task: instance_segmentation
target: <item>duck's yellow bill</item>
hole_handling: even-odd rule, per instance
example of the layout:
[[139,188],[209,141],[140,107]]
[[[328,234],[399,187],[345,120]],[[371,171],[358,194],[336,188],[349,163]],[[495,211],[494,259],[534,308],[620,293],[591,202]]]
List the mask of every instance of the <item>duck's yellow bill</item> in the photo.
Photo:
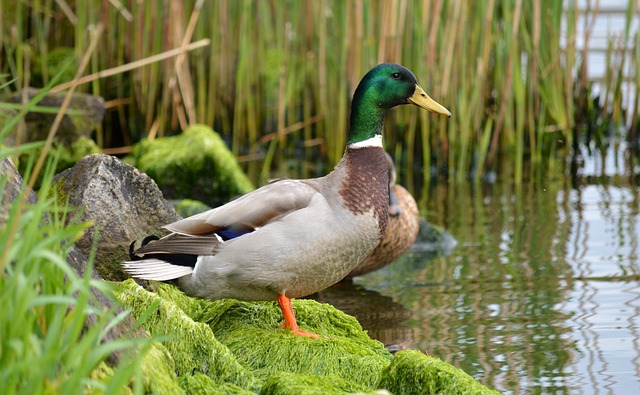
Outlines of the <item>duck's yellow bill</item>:
[[451,114],[446,108],[429,97],[420,86],[416,84],[415,91],[413,95],[409,97],[408,102],[414,104],[427,110],[433,112],[437,113],[451,117]]

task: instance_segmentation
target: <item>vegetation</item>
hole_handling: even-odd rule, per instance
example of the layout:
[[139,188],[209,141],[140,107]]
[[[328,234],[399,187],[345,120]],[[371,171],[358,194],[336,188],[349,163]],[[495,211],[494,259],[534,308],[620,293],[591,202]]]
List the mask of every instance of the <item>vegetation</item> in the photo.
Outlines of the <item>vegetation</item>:
[[[405,164],[397,169],[409,181],[416,166],[436,168],[419,174],[426,185],[433,173],[460,181],[508,168],[508,174],[516,181],[545,174],[548,168],[562,168],[587,139],[599,146],[626,121],[630,145],[638,147],[638,95],[625,112],[622,103],[622,87],[640,92],[640,46],[625,52],[621,43],[639,42],[632,20],[639,12],[635,1],[628,1],[624,36],[611,39],[606,50],[606,72],[599,99],[593,96],[583,55],[576,45],[580,38],[589,43],[592,26],[589,20],[580,31],[576,2],[506,0],[502,1],[390,0],[359,1],[317,0],[275,2],[244,0],[126,1],[0,0],[0,140],[31,111],[64,113],[66,105],[53,109],[37,106],[44,93],[82,91],[104,96],[107,102],[107,117],[94,136],[99,147],[110,153],[128,153],[137,141],[181,133],[196,122],[212,126],[226,141],[254,179],[264,182],[274,168],[288,164],[282,159],[297,155],[312,163],[318,159],[333,164],[340,158],[345,143],[350,96],[361,76],[377,62],[395,61],[412,68],[425,89],[454,113],[452,120],[434,118],[425,112],[394,110],[387,122],[386,148]],[[114,350],[126,352],[143,345],[135,340],[105,341],[105,329],[119,324],[125,316],[97,308],[96,295],[110,294],[105,284],[73,271],[66,261],[74,242],[89,224],[64,225],[64,217],[72,214],[50,186],[57,159],[50,155],[56,124],[45,142],[0,149],[0,159],[19,156],[26,180],[18,198],[10,202],[4,193],[0,209],[0,300],[3,312],[0,322],[0,380],[6,393],[66,393],[81,392],[120,393],[133,386],[135,392],[151,391],[153,384],[140,379],[147,365],[162,366],[167,357],[160,347],[151,347],[148,354],[140,353],[113,367],[103,363]],[[1,98],[31,86],[45,89],[24,105],[3,103]],[[199,373],[183,378],[194,388],[209,377]],[[37,201],[28,200],[36,181],[40,187]],[[286,373],[269,385],[285,385]],[[0,189],[6,192],[9,180],[0,177]],[[89,316],[95,317],[95,325],[84,327]],[[312,166],[304,170],[314,175]]]
[[[268,2],[247,0],[163,2],[156,1],[20,2],[0,0],[3,25],[0,33],[5,56],[0,57],[0,71],[17,79],[2,90],[6,93],[26,86],[47,84],[65,60],[81,61],[93,33],[109,25],[99,36],[86,73],[91,75],[78,89],[104,96],[109,104],[107,117],[95,140],[109,152],[126,152],[131,144],[143,139],[178,133],[194,122],[210,125],[224,137],[255,179],[265,180],[270,169],[285,163],[280,159],[298,153],[310,161],[319,158],[333,164],[340,158],[346,137],[349,98],[361,76],[373,65],[389,60],[410,66],[426,90],[455,114],[451,120],[430,117],[426,112],[396,110],[388,121],[387,148],[407,165],[398,169],[410,177],[414,165],[430,165],[449,177],[464,181],[470,175],[476,180],[507,162],[516,181],[560,165],[576,151],[579,138],[606,139],[611,133],[610,122],[621,125],[625,120],[621,91],[624,84],[640,91],[640,50],[623,51],[623,44],[639,39],[631,21],[638,12],[632,0],[628,4],[624,37],[612,38],[607,49],[606,74],[599,106],[591,99],[584,58],[576,43],[581,39],[588,43],[593,26],[589,18],[580,31],[576,2],[506,0],[475,2],[444,1],[298,1]],[[638,97],[631,105],[629,140],[637,141]],[[599,128],[587,127],[587,114],[598,118]],[[63,83],[53,90],[63,90],[69,86]],[[636,76],[624,81],[624,74]]]
[[[105,307],[101,300],[111,294],[107,284],[91,277],[91,258],[84,274],[78,274],[67,261],[72,251],[74,242],[90,224],[84,223],[65,225],[65,218],[73,213],[56,196],[51,184],[56,166],[55,155],[43,162],[41,184],[37,197],[30,187],[38,176],[37,158],[33,154],[43,144],[30,144],[13,149],[0,147],[0,159],[3,170],[0,174],[0,188],[3,192],[0,207],[0,244],[2,248],[0,261],[0,301],[3,310],[0,319],[0,380],[4,394],[89,393],[119,394],[130,388],[131,381],[140,371],[140,363],[146,353],[135,353],[138,346],[143,346],[143,342],[131,338],[107,339],[109,331],[124,320],[127,315]],[[20,185],[8,175],[6,159],[21,152],[23,158],[29,158],[24,182]],[[115,352],[120,352],[122,357],[119,363],[107,365],[105,361]],[[133,386],[139,393],[143,387]]]
[[153,292],[147,291],[130,279],[120,284],[116,293],[119,300],[132,311],[133,316],[146,315],[150,332],[167,340],[164,344],[176,376],[172,379],[188,392],[216,393],[321,394],[372,393],[377,389],[388,389],[395,393],[456,393],[496,394],[461,370],[420,352],[400,352],[394,356],[379,342],[369,338],[356,319],[332,307],[310,300],[298,299],[294,301],[300,325],[323,335],[317,340],[294,336],[278,328],[283,316],[274,302],[243,302],[231,299],[213,301],[188,298],[174,286],[158,283]]

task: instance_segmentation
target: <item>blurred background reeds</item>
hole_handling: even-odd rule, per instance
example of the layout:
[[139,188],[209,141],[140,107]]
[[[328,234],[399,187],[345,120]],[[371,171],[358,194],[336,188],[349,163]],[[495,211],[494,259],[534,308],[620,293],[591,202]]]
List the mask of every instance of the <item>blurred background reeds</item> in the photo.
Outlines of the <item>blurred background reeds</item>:
[[[638,292],[640,147],[638,130],[640,118],[640,2],[636,0],[598,1],[448,0],[214,0],[0,0],[0,141],[14,125],[23,130],[27,112],[60,113],[61,108],[48,108],[38,102],[48,92],[84,92],[104,97],[105,116],[91,137],[105,153],[125,156],[138,141],[182,133],[189,124],[205,123],[220,133],[256,186],[273,177],[311,177],[324,174],[341,158],[346,138],[351,95],[364,72],[380,62],[398,62],[412,69],[427,92],[454,113],[451,120],[411,108],[395,108],[386,119],[385,147],[395,159],[400,182],[415,195],[423,217],[451,232],[459,244],[449,255],[432,259],[413,252],[383,271],[364,276],[359,283],[402,308],[386,305],[383,316],[410,318],[407,323],[394,323],[392,343],[429,352],[464,369],[484,383],[507,393],[609,393],[613,385],[634,392],[640,358]],[[76,323],[62,344],[43,336],[33,339],[14,329],[16,321],[39,332],[42,322],[61,332],[66,329],[58,317],[62,304],[26,312],[9,306],[0,326],[32,347],[0,357],[26,383],[38,383],[51,372],[78,372],[73,380],[86,380],[77,355],[106,358],[105,348],[77,347]],[[63,273],[55,268],[43,274],[35,240],[45,239],[62,262],[66,257],[57,240],[65,239],[65,249],[87,223],[67,228],[55,222],[41,230],[23,203],[16,202],[6,228],[0,227],[0,270],[17,260],[29,286],[17,287],[8,276],[0,277],[0,297],[15,303],[38,299],[41,278],[61,284]],[[47,191],[56,161],[34,151],[52,142],[15,149],[0,146],[0,159],[28,150],[26,180],[34,187],[37,173],[45,173],[38,210],[43,211],[53,198]],[[89,279],[72,277],[62,291],[72,296],[76,284],[92,285]],[[140,371],[123,366],[120,387]],[[40,94],[26,95],[27,87],[44,88]],[[73,357],[60,366],[59,350]],[[4,98],[23,94],[22,103],[9,102]],[[52,363],[31,370],[43,356]],[[370,293],[363,299],[366,306],[376,305]],[[85,322],[83,312],[68,322]],[[100,341],[100,327],[88,334]],[[113,312],[107,312],[101,322],[113,320]]]
[[[593,29],[593,19],[600,11],[600,2],[496,0],[474,2],[435,0],[342,1],[322,0],[305,1],[95,0],[90,1],[50,0],[16,1],[0,0],[0,81],[1,97],[29,86],[44,87],[63,65],[72,64],[63,78],[70,82],[89,43],[91,31],[104,27],[86,71],[89,76],[76,90],[104,96],[107,110],[103,124],[96,131],[95,140],[107,153],[126,153],[138,140],[179,133],[192,122],[209,124],[224,137],[253,179],[263,181],[290,157],[331,166],[341,157],[346,138],[351,94],[362,75],[378,62],[398,62],[412,69],[427,92],[454,113],[451,120],[433,117],[429,113],[402,109],[392,112],[387,121],[386,147],[396,159],[402,179],[411,184],[416,167],[428,169],[417,176],[427,185],[433,176],[454,180],[481,179],[507,167],[515,182],[547,173],[548,168],[566,167],[567,159],[580,154],[580,145],[617,135],[637,147],[638,96],[625,103],[622,88],[638,92],[640,83],[637,18],[640,10],[635,1],[628,1],[623,28],[606,42],[604,72],[596,98],[585,59]],[[300,176],[313,176],[314,166],[305,166]],[[592,18],[580,18],[586,6]],[[52,90],[65,90],[64,81]]]

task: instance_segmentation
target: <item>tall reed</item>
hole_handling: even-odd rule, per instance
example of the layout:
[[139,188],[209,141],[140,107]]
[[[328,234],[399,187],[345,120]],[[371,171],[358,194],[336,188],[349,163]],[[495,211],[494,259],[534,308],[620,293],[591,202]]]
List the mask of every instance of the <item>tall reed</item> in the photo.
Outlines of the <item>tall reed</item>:
[[[400,173],[412,173],[416,164],[460,180],[476,178],[514,164],[516,181],[528,177],[524,164],[530,162],[533,174],[556,157],[570,155],[576,138],[577,87],[589,82],[580,81],[580,58],[576,44],[579,13],[576,2],[545,0],[533,2],[518,0],[467,2],[438,0],[342,1],[335,0],[266,2],[249,0],[204,2],[192,0],[182,2],[140,1],[36,2],[32,4],[1,0],[3,55],[0,59],[0,72],[18,78],[5,94],[31,83],[45,84],[55,72],[53,55],[63,47],[74,46],[70,56],[80,60],[87,30],[101,22],[109,26],[89,64],[92,73],[140,61],[202,39],[209,39],[210,46],[99,79],[78,88],[105,96],[108,106],[106,121],[95,137],[103,147],[127,146],[139,140],[178,132],[191,122],[210,124],[227,139],[234,152],[246,161],[250,173],[264,177],[300,144],[308,160],[323,159],[333,164],[341,157],[347,131],[350,97],[360,77],[378,62],[399,62],[411,68],[429,93],[453,112],[451,121],[415,111],[395,110],[388,120],[387,148],[403,163]],[[638,64],[620,48],[612,47],[604,104],[617,122],[624,122],[620,88],[624,69]],[[625,38],[638,37],[635,25],[627,22]],[[637,102],[629,108],[632,124],[637,125]],[[628,15],[638,14],[637,2],[629,0]],[[423,179],[427,180],[432,173],[425,170]]]

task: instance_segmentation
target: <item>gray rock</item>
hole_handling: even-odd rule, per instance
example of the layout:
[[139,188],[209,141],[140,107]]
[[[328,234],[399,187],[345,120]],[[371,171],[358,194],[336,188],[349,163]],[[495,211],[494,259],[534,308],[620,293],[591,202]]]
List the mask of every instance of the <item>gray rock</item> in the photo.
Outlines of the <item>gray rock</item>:
[[80,221],[92,221],[93,225],[75,244],[86,255],[90,254],[97,236],[98,247],[95,254],[95,266],[99,274],[107,280],[120,281],[127,278],[121,267],[121,261],[128,259],[128,246],[132,241],[141,239],[150,234],[160,234],[159,227],[180,219],[172,207],[163,197],[155,182],[145,174],[114,157],[101,154],[93,154],[82,159],[73,167],[64,171],[54,178],[54,186],[64,199],[68,198],[69,205],[79,209]]
[[[18,117],[18,113],[16,110],[9,108],[0,108],[0,131],[6,126],[8,122],[14,120]],[[15,136],[17,135],[18,131],[18,127],[19,123],[16,123],[6,134],[10,136],[14,136],[13,140],[15,140]],[[8,144],[3,141],[2,144]]]
[[[104,115],[104,101],[102,97],[79,93],[74,93],[69,104],[69,109],[73,112],[64,116],[56,136],[56,141],[66,146],[70,145],[80,137],[89,137],[94,129],[102,122]],[[45,140],[55,117],[56,113],[29,112],[24,118],[26,125],[26,133],[21,138],[21,142],[29,142]],[[3,101],[12,103],[27,103],[38,93],[37,89],[29,88],[25,91],[18,91]],[[55,109],[60,108],[66,93],[54,93],[45,95],[38,105]],[[16,145],[16,133],[10,133],[5,139],[4,144],[11,145]]]
[[[21,194],[23,179],[17,170],[13,162],[8,158],[0,158],[0,177],[6,177],[7,181],[2,190],[1,202],[12,202]],[[29,191],[29,195],[27,199],[28,203],[35,203],[37,200],[35,193],[33,191]],[[5,223],[0,215],[0,225]],[[5,213],[0,213],[1,216]]]

